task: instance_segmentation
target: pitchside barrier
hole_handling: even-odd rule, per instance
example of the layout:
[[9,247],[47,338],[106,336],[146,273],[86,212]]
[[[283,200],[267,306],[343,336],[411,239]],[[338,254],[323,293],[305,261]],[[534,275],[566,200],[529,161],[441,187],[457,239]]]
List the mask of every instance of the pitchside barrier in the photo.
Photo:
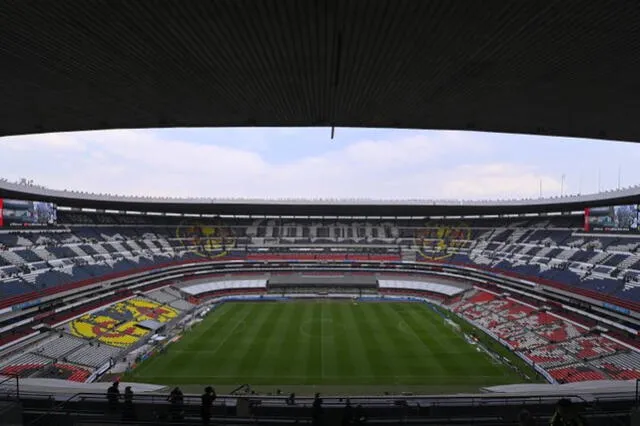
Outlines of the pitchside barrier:
[[[514,347],[491,331],[487,329],[483,326],[471,320],[464,318],[460,318],[463,320],[471,324],[475,327],[482,331],[496,341],[506,348],[510,351],[514,353],[537,372],[543,376],[549,383],[554,384],[558,384],[558,382],[546,371],[540,367],[524,356],[521,352],[517,351]],[[461,317],[452,311],[451,311],[455,316]]]
[[460,325],[453,321],[447,318],[445,318],[444,321],[445,326],[446,326],[454,330],[459,333],[461,332],[461,328]]

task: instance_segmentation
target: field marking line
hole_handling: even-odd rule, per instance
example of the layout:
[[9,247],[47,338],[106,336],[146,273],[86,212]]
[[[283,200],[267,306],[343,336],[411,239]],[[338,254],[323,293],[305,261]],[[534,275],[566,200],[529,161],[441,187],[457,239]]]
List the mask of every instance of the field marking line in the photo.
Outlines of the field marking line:
[[[403,333],[409,335],[413,334],[417,336],[417,334],[415,331],[411,331],[410,327],[404,318],[398,321],[397,328]],[[436,340],[439,342],[445,341],[446,342],[457,342],[461,339],[457,336],[452,336],[450,337],[440,338]],[[446,352],[449,353],[465,353],[463,352]]]
[[397,328],[402,332],[408,335],[412,336],[424,347],[430,352],[428,353],[432,353],[431,349],[418,335],[408,324],[405,319],[400,319],[397,324]]
[[236,333],[235,332],[241,323],[242,324],[246,326],[245,321],[246,323],[246,318],[248,317],[251,312],[251,310],[249,310],[242,320],[237,322],[236,323],[229,333],[220,341],[218,343],[215,347],[215,349],[211,349],[207,350],[207,353],[211,352],[209,353],[215,354],[224,344],[230,337],[235,335]]

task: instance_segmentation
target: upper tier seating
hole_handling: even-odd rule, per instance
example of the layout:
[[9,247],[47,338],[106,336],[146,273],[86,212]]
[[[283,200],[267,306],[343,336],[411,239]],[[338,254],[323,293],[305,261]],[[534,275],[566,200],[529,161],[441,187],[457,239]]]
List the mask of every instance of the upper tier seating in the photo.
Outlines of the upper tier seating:
[[[234,247],[286,244],[354,244],[400,246],[418,245],[417,259],[467,263],[495,268],[553,280],[587,290],[593,290],[631,300],[640,300],[640,281],[624,284],[628,271],[640,273],[640,256],[633,251],[640,246],[640,236],[627,235],[619,238],[591,234],[572,236],[572,232],[581,232],[582,217],[538,219],[478,219],[425,223],[417,221],[373,221],[365,223],[356,221],[266,220],[214,220],[214,224],[201,226],[183,225],[180,218],[160,218],[117,215],[59,212],[59,222],[70,224],[66,228],[51,230],[9,231],[0,233],[0,241],[8,250],[0,251],[0,280],[14,279],[12,286],[0,286],[0,298],[58,285],[180,260],[197,260],[226,253],[232,255]],[[337,260],[400,260],[400,255],[378,254],[335,254],[319,256],[329,260],[332,255]],[[262,260],[276,260],[291,255],[255,253],[249,257]],[[572,260],[572,266],[563,265],[567,260]],[[597,268],[593,274],[588,274],[589,268]],[[305,254],[311,260],[318,255]],[[28,269],[16,271],[15,266]]]

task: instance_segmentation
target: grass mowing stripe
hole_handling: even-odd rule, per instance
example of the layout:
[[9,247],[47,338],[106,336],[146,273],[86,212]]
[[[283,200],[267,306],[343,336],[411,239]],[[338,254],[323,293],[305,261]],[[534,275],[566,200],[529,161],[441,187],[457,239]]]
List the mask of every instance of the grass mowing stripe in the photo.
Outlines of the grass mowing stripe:
[[227,303],[216,309],[182,339],[171,346],[166,354],[156,356],[127,376],[144,382],[193,386],[198,392],[202,385],[213,384],[227,390],[245,382],[271,392],[277,387],[309,394],[314,390],[330,393],[400,391],[425,392],[452,391],[461,392],[477,390],[479,386],[522,382],[505,368],[492,364],[489,358],[445,326],[443,318],[424,304],[394,303],[355,303],[342,301],[290,301],[292,302]]
[[237,339],[237,343],[242,347],[242,352],[238,354],[237,360],[229,370],[232,375],[234,374],[241,378],[244,384],[252,374],[256,366],[261,367],[259,363],[261,355],[270,336],[274,331],[274,322],[280,310],[279,304],[273,303],[269,303],[262,305],[255,303],[252,307],[251,319],[241,339]]
[[402,331],[413,336],[425,346],[429,352],[432,361],[431,368],[434,374],[458,374],[458,367],[450,361],[452,356],[459,353],[469,353],[469,349],[465,343],[450,346],[448,350],[444,348],[441,342],[444,339],[450,337],[444,332],[442,328],[437,328],[433,326],[430,314],[425,308],[418,311],[409,308],[402,311],[402,322],[398,324],[398,328]]
[[406,332],[400,332],[399,325],[403,320],[390,304],[380,304],[375,306],[377,307],[378,314],[384,321],[386,333],[395,350],[394,361],[402,370],[402,375],[420,374],[426,370],[430,370],[432,363],[428,355],[422,342]]
[[302,333],[302,325],[311,323],[313,316],[313,312],[307,304],[291,303],[292,307],[296,310],[296,317],[300,319],[294,324],[291,325],[292,332],[291,339],[283,350],[290,351],[293,355],[290,365],[289,374],[292,378],[289,382],[297,384],[304,384],[304,381],[300,381],[297,377],[308,374],[309,359],[309,355],[312,351],[311,347],[312,341],[308,336]]
[[349,309],[349,303],[334,303],[328,305],[332,322],[331,326],[333,351],[335,366],[334,370],[332,374],[344,377],[346,381],[348,378],[358,374],[357,367],[360,361],[351,351],[350,334],[346,332],[347,324],[343,313],[345,309]]
[[421,311],[419,316],[414,316],[411,307],[403,307],[403,309],[393,309],[398,313],[400,320],[397,324],[398,331],[407,335],[415,340],[416,344],[421,344],[428,355],[429,361],[429,368],[433,374],[440,375],[447,373],[445,364],[443,365],[444,360],[440,359],[442,355],[448,355],[442,349],[440,345],[439,340],[443,337],[440,329],[433,329],[427,328],[427,330],[421,329],[420,325],[428,326],[430,321],[427,312]]
[[[481,371],[484,375],[486,366],[490,366],[483,357],[483,354],[477,354],[475,348],[468,344],[460,335],[444,326],[444,320],[428,306],[423,305],[415,307],[420,309],[409,310],[405,319],[411,328],[419,335],[429,336],[436,332],[438,333],[438,339],[430,339],[429,344],[433,349],[434,355],[439,361],[440,370],[441,374],[461,375],[468,374],[472,376]],[[474,363],[469,363],[470,354],[474,354]]]
[[481,370],[483,375],[494,375],[495,369],[490,359],[485,353],[479,353],[476,362],[471,365],[468,361],[468,352],[474,348],[468,344],[461,335],[449,328],[443,326],[437,327],[444,323],[444,319],[429,307],[425,305],[420,307],[423,314],[420,319],[426,314],[429,320],[429,325],[424,321],[418,321],[418,315],[417,311],[413,310],[409,312],[409,317],[415,320],[412,322],[419,331],[421,327],[424,331],[437,329],[442,337],[437,343],[440,347],[444,354],[448,355],[442,365],[444,370],[454,375],[468,373],[471,377]]
[[300,361],[298,348],[299,326],[303,311],[297,307],[295,303],[283,303],[281,306],[283,313],[279,327],[270,346],[274,346],[274,352],[275,356],[271,361],[270,369],[265,365],[265,371],[270,371],[274,378],[280,378],[286,376],[294,376],[301,373],[296,371],[297,365]]
[[323,377],[322,354],[321,349],[320,328],[321,304],[316,302],[307,302],[309,311],[311,312],[311,316],[310,320],[304,322],[301,326],[301,332],[304,337],[310,341],[306,374],[309,378],[305,380],[305,384],[313,384],[314,380],[311,377],[320,377],[319,381],[323,384],[322,375]]
[[338,306],[338,303],[333,304],[321,303],[322,315],[322,332],[321,341],[322,345],[323,373],[328,376],[334,376],[339,375],[338,371],[341,360],[338,352],[339,346],[336,339],[339,332],[336,328],[335,320],[333,314],[333,306]]
[[[502,380],[506,375],[509,376],[509,370],[502,365],[496,362],[489,356],[483,352],[478,353],[474,363],[469,363],[467,352],[476,349],[464,340],[463,336],[451,329],[443,326],[440,329],[443,336],[442,342],[457,343],[458,349],[450,353],[444,366],[452,375],[464,373],[468,373],[471,381],[474,376],[481,376],[482,378],[495,376],[497,380]],[[444,324],[444,319],[429,307],[424,304],[421,308],[428,313],[431,320],[431,324],[428,329],[434,328],[440,325],[440,320]],[[418,327],[422,326],[425,323],[419,322]]]
[[[186,334],[182,339],[179,346],[169,347],[169,353],[154,356],[146,361],[139,367],[135,370],[134,374],[143,377],[147,377],[147,371],[153,371],[161,369],[170,371],[179,370],[184,366],[189,364],[192,360],[196,351],[202,344],[202,339],[214,332],[217,328],[218,324],[222,324],[236,315],[236,310],[224,305],[216,309],[216,315],[209,316],[198,325],[195,330]],[[185,349],[178,349],[183,346]]]
[[354,310],[354,314],[357,320],[357,324],[361,334],[366,337],[365,346],[368,355],[373,368],[371,375],[379,374],[386,376],[393,376],[398,375],[393,358],[393,351],[388,344],[388,336],[379,334],[382,327],[378,318],[374,313],[374,304],[364,303],[357,306]]
[[[265,374],[269,371],[273,371],[279,359],[283,358],[283,355],[287,357],[291,354],[282,351],[285,334],[281,332],[286,326],[288,318],[286,305],[282,304],[274,304],[274,308],[267,320],[270,328],[266,331],[264,336],[259,336],[260,339],[263,339],[261,349],[255,356],[255,361],[249,374],[253,375]],[[276,380],[276,375],[273,379]]]
[[349,356],[350,362],[349,364],[353,367],[352,374],[349,375],[346,381],[348,383],[356,383],[358,377],[364,377],[372,375],[373,367],[367,353],[365,343],[359,331],[356,318],[353,312],[360,306],[343,305],[339,305],[341,309],[338,310],[340,314],[340,323],[344,325],[344,338],[340,340],[344,345]]

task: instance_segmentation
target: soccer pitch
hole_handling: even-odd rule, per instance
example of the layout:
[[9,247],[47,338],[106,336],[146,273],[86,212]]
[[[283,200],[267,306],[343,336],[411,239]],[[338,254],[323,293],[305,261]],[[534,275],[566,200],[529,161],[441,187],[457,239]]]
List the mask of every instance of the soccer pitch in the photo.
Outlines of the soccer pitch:
[[146,361],[125,378],[132,381],[184,386],[190,391],[199,391],[203,385],[214,385],[222,393],[242,384],[249,384],[260,391],[273,392],[278,388],[285,392],[309,393],[316,391],[335,394],[364,392],[373,393],[408,391],[426,393],[476,391],[483,386],[524,382],[518,374],[466,342],[462,336],[445,325],[442,317],[427,305],[420,303],[355,303],[344,301],[293,301],[281,302],[226,303],[218,307],[179,341],[171,345],[165,353],[157,355]]

